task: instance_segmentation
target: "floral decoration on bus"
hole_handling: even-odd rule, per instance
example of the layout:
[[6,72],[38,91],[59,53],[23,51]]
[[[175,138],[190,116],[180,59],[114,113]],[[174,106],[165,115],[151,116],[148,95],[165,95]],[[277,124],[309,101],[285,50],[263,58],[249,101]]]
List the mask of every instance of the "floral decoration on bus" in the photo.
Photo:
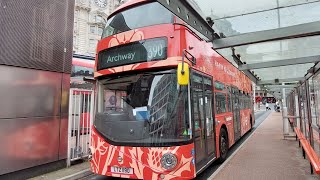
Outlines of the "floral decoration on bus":
[[[105,140],[100,137],[98,133],[93,129],[91,143],[92,141],[91,152],[92,152],[91,169],[94,173],[98,174],[111,176],[116,177],[128,178],[143,179],[159,179],[160,175],[164,175],[164,179],[176,179],[180,177],[183,177],[191,179],[195,176],[195,170],[193,162],[193,157],[194,158],[192,154],[193,144],[186,145],[182,146],[166,147],[156,147],[152,148],[146,147],[133,147],[115,146],[108,144]],[[165,170],[161,165],[161,157],[168,152],[176,155],[178,160],[176,167],[169,171]],[[112,167],[124,167],[131,168],[125,173],[117,173],[113,172]]]

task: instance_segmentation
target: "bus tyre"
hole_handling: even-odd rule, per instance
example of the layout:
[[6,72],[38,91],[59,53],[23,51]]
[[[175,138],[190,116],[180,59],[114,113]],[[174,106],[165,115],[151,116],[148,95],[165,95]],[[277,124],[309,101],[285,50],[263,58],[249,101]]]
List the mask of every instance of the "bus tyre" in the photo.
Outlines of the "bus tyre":
[[221,163],[225,161],[227,157],[229,147],[228,142],[228,138],[226,130],[223,128],[221,128],[219,138],[219,147],[220,155],[219,162]]

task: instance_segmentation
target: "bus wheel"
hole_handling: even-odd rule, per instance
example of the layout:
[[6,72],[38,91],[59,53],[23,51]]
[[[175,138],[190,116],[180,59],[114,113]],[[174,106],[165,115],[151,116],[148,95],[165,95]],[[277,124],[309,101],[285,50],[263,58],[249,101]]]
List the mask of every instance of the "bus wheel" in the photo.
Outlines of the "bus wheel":
[[229,147],[228,142],[228,138],[226,130],[223,127],[220,131],[219,141],[219,145],[220,155],[219,162],[221,163],[225,161],[227,157]]
[[252,131],[253,127],[252,117],[250,115],[250,130],[248,131]]

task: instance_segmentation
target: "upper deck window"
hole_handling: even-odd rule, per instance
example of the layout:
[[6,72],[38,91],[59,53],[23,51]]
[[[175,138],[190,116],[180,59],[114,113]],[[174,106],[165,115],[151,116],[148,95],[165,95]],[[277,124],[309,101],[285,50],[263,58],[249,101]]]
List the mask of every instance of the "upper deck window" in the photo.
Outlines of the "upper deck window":
[[132,8],[119,13],[115,15],[108,20],[105,28],[103,32],[102,37],[103,38],[116,34],[138,28],[160,24],[165,24],[174,22],[173,21],[173,14],[163,6],[156,2],[152,3],[150,3]]
[[72,65],[72,68],[71,77],[82,76],[94,77],[93,76],[93,68],[89,68],[87,67],[74,65],[73,67]]

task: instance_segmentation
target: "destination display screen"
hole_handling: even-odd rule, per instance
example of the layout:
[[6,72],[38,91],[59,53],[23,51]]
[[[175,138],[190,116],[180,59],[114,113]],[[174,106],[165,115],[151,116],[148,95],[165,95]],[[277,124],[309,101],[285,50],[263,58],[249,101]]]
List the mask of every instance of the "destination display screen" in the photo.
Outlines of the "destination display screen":
[[143,40],[124,45],[120,46],[113,47],[100,52],[98,55],[98,62],[97,69],[100,70],[117,66],[126,65],[135,63],[167,59],[167,38],[163,37],[164,38],[158,38]]

